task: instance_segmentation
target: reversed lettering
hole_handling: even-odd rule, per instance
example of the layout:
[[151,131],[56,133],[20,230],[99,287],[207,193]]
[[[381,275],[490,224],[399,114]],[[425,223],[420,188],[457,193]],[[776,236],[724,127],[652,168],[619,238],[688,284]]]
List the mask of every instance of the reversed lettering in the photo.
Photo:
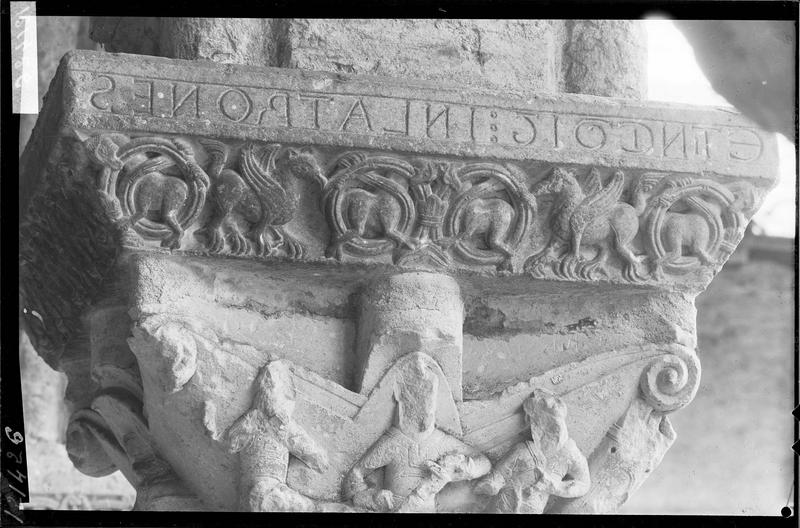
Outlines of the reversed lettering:
[[536,138],[536,127],[533,121],[534,114],[529,114],[521,112],[517,114],[520,115],[528,125],[529,129],[525,134],[521,134],[517,129],[512,132],[512,138],[517,144],[526,145],[533,143]]
[[608,121],[593,119],[584,119],[579,122],[575,129],[575,137],[577,142],[586,149],[593,150],[599,149],[606,145],[607,137],[606,128]]
[[[142,114],[153,115],[153,86],[154,82],[150,80],[133,79],[134,89],[134,114]],[[144,88],[144,94],[136,89],[140,86]]]
[[[269,110],[276,112],[278,111],[277,102],[280,98],[283,102],[281,103],[281,117],[283,120],[283,126],[287,127],[291,127],[290,113],[289,108],[289,94],[285,93],[276,93],[269,97],[268,102]],[[259,115],[258,124],[261,125],[264,117],[268,110],[264,109]]]
[[194,107],[194,117],[199,119],[199,106],[198,87],[195,85],[190,88],[185,95],[183,95],[179,100],[177,92],[177,83],[172,83],[172,107],[170,117],[176,117],[178,112],[187,102],[193,95]]
[[411,102],[406,99],[404,107],[404,113],[400,121],[404,124],[404,129],[400,130],[392,129],[384,127],[383,130],[384,132],[392,134],[401,134],[407,136],[409,135],[409,122],[410,108]]
[[761,155],[763,151],[763,142],[759,135],[750,130],[744,129],[730,131],[729,136],[730,149],[729,152],[729,159],[739,161],[749,162],[758,159]]
[[339,129],[343,131],[347,129],[348,124],[350,124],[351,119],[356,118],[358,121],[366,124],[366,127],[371,133],[372,127],[368,113],[361,99],[355,99],[357,100],[353,103]]
[[227,118],[235,122],[241,122],[248,118],[252,110],[252,102],[249,96],[243,91],[237,88],[228,88],[220,95],[217,102],[220,112]]
[[92,106],[93,106],[99,110],[106,111],[110,110],[111,104],[109,98],[106,94],[112,93],[115,89],[115,82],[113,78],[105,75],[99,75],[98,79],[106,81],[107,87],[91,94],[89,99]]
[[709,133],[718,133],[719,129],[717,128],[693,126],[694,136],[694,154],[709,160],[711,156],[709,148],[712,144],[712,140]]
[[319,104],[321,101],[332,102],[335,100],[332,97],[322,96],[301,94],[299,97],[300,100],[307,101],[311,102],[312,113],[312,126],[315,130],[320,128],[319,119]]
[[431,115],[431,105],[429,102],[426,106],[426,134],[428,138],[432,138],[431,129],[442,116],[444,116],[444,138],[450,138],[450,107],[444,104],[444,108],[432,118]]
[[633,121],[623,121],[617,124],[622,132],[620,147],[625,152],[640,154],[647,152],[651,152],[653,148],[654,138],[652,130],[642,123]]
[[[662,156],[664,157],[681,158],[686,159],[686,137],[683,124],[673,124],[671,129],[669,123],[664,123],[662,128],[663,132],[663,143]],[[676,150],[679,154],[675,155]]]

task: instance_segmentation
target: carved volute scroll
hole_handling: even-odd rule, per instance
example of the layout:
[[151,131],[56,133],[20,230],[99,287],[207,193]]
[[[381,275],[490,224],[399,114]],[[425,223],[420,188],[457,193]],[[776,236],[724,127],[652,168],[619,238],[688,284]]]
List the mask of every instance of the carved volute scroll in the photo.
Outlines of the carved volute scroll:
[[700,381],[700,362],[695,352],[678,345],[674,345],[665,354],[653,360],[643,372],[640,381],[640,387],[642,396],[647,403],[659,412],[672,412],[685,406],[692,401],[698,389]]
[[90,409],[82,409],[73,414],[68,425],[66,436],[66,447],[71,460],[79,470],[90,476],[106,476],[119,468],[137,491],[137,499],[134,510],[202,510],[207,509],[175,474],[168,464],[159,454],[156,440],[148,430],[147,422],[141,414],[141,401],[126,391],[118,389],[101,391],[94,399]]

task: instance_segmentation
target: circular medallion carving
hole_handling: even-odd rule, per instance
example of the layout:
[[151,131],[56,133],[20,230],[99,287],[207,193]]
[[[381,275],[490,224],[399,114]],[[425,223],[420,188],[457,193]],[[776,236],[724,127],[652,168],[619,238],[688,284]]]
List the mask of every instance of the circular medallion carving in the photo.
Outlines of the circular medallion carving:
[[363,256],[376,256],[390,252],[400,245],[414,246],[410,236],[416,216],[416,209],[408,190],[409,180],[414,178],[414,169],[412,165],[398,158],[383,156],[370,156],[356,153],[350,154],[339,160],[339,169],[331,178],[326,187],[324,195],[325,213],[333,232],[332,242],[328,252],[330,256],[341,257],[342,252]]

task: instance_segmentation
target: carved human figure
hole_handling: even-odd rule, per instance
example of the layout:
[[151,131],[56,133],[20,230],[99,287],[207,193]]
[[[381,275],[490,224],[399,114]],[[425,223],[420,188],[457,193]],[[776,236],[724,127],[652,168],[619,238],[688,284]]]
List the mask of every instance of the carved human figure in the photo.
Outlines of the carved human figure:
[[271,362],[263,368],[256,379],[257,387],[252,408],[235,422],[227,432],[231,451],[239,453],[240,465],[240,477],[239,486],[241,509],[248,511],[313,511],[317,508],[314,501],[287,486],[286,479],[290,455],[295,456],[311,468],[320,472],[328,468],[328,459],[326,453],[292,417],[295,405],[293,381],[287,364],[281,360]]
[[[436,512],[435,495],[449,482],[474,479],[486,474],[491,467],[488,459],[463,442],[435,427],[438,379],[425,362],[434,360],[420,356],[416,361],[411,362],[395,386],[395,398],[397,402],[396,423],[376,441],[345,478],[343,493],[345,500],[352,500],[355,506],[375,511],[416,512]],[[369,480],[374,481],[375,471],[384,469],[382,484],[370,485]]]
[[513,446],[494,467],[492,471],[475,485],[475,493],[493,496],[485,511],[493,513],[542,513],[551,495],[568,498],[580,497],[590,489],[590,478],[587,460],[573,440],[569,438],[565,419],[567,410],[565,404],[551,392],[539,388],[522,404],[526,419],[530,426],[531,438]]

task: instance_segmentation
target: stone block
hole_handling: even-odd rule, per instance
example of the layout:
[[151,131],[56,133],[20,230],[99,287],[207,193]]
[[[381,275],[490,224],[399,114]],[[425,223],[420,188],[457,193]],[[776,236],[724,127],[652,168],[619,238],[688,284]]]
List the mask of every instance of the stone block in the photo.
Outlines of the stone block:
[[438,82],[451,82],[455,77],[466,86],[519,93],[554,92],[557,84],[555,32],[561,21],[539,20],[501,20],[347,19],[307,19],[295,18],[286,20],[286,46],[290,59],[279,66],[318,71],[412,77]]

